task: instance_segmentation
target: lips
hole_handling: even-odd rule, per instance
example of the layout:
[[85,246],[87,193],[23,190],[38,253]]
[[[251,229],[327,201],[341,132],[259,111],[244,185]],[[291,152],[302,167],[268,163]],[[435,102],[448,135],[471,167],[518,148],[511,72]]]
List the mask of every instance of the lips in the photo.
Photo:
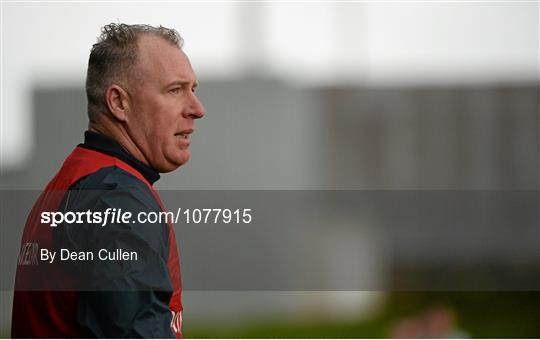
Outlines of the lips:
[[188,129],[175,133],[175,136],[180,138],[187,139],[188,139],[189,135],[195,131],[192,129]]

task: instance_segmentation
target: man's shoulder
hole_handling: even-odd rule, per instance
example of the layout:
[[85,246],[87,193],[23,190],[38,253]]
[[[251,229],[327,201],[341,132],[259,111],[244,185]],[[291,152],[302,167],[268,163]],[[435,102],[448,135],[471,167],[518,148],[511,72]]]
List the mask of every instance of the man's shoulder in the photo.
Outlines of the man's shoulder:
[[113,165],[102,168],[80,179],[69,188],[69,192],[77,193],[87,198],[93,197],[95,198],[102,197],[122,198],[124,199],[114,200],[118,206],[122,206],[134,200],[145,206],[151,210],[161,210],[149,185],[129,172],[119,167]]
[[146,189],[146,191],[151,192],[147,184],[128,171],[114,165],[104,167],[92,173],[81,178],[72,185],[71,185],[70,189],[79,190],[100,190],[123,189],[132,189],[137,188]]
[[89,211],[93,213],[98,212],[105,216],[106,211],[115,211],[119,214],[128,212],[132,215],[127,221],[113,220],[107,221],[107,229],[100,229],[91,224],[74,225],[70,228],[65,228],[70,235],[70,242],[77,237],[81,238],[81,244],[86,244],[90,240],[98,241],[104,239],[119,240],[120,236],[127,237],[135,244],[142,241],[154,251],[166,258],[169,232],[167,223],[149,223],[136,219],[139,214],[161,213],[162,209],[148,184],[127,171],[116,166],[109,166],[100,169],[80,179],[70,187],[60,206],[62,211],[81,212]]

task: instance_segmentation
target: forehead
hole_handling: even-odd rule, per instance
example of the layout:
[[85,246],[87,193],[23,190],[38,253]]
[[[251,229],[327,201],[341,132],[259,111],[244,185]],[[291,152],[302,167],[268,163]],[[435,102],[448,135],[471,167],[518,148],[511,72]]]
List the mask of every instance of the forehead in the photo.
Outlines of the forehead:
[[167,83],[178,80],[191,82],[195,82],[196,77],[189,60],[185,53],[181,49],[162,38],[156,36],[146,35],[139,38],[138,45],[138,68],[137,72],[141,72],[141,76],[146,80],[152,80],[161,83]]

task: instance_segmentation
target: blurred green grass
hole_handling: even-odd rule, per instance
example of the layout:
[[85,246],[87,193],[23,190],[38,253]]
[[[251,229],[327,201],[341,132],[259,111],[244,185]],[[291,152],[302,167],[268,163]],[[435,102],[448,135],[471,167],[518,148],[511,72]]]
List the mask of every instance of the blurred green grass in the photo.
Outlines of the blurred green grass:
[[184,337],[189,338],[388,338],[392,328],[399,320],[413,316],[433,307],[442,306],[452,311],[456,317],[456,328],[464,335],[474,338],[540,338],[540,292],[534,292],[394,292],[389,294],[383,308],[368,318],[345,322],[325,321],[332,318],[299,322],[275,321],[269,320],[228,327],[208,324],[204,325],[184,325]]
[[[472,338],[540,338],[540,291],[532,292],[390,292],[383,306],[377,312],[366,318],[344,322],[328,321],[333,319],[324,317],[324,311],[319,311],[320,319],[307,319],[301,322],[273,318],[255,322],[247,320],[232,326],[209,324],[184,324],[184,338],[386,338],[390,336],[390,330],[400,320],[414,316],[430,308],[444,306],[456,314],[456,326],[465,335]],[[1,329],[0,338],[10,338],[10,329]]]

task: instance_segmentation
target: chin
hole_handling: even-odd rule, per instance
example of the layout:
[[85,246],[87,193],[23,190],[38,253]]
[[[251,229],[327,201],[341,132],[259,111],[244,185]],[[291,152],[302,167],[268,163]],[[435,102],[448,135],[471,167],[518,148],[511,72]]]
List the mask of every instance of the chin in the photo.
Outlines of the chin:
[[166,173],[171,172],[175,170],[189,161],[190,155],[189,151],[184,151],[182,156],[181,157],[177,157],[169,161],[165,160],[164,163],[155,168],[158,172],[162,173]]

